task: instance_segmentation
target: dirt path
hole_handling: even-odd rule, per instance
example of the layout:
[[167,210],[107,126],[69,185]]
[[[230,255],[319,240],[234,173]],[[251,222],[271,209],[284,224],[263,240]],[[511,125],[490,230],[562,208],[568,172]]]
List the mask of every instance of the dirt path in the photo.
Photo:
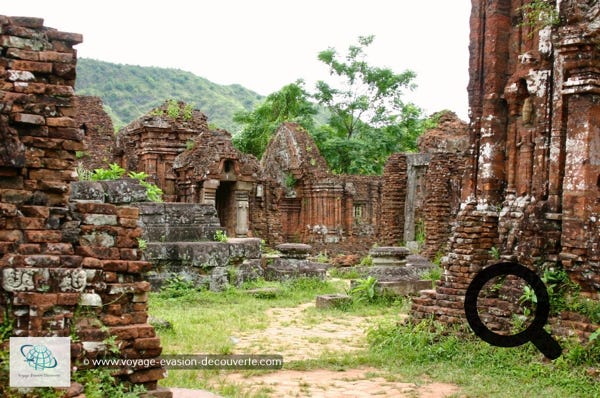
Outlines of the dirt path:
[[366,342],[365,332],[379,317],[367,317],[349,316],[339,317],[327,316],[324,312],[316,312],[314,303],[306,303],[294,308],[272,308],[266,311],[270,321],[270,325],[266,330],[248,335],[240,336],[234,353],[255,354],[281,354],[286,361],[313,359],[327,352],[349,352],[364,349]]
[[[363,349],[367,347],[365,330],[383,316],[363,317],[350,315],[344,316],[334,316],[315,310],[312,302],[293,308],[272,308],[267,311],[272,323],[265,330],[246,335],[234,336],[235,341],[234,354],[281,354],[285,361],[299,360],[317,358],[324,353],[349,352]],[[457,386],[440,383],[419,384],[394,381],[394,376],[374,368],[360,368],[341,371],[325,370],[298,371],[285,369],[271,373],[247,376],[241,373],[232,373],[222,374],[219,380],[215,380],[215,384],[226,382],[241,386],[245,394],[251,395],[259,392],[274,398],[297,397],[326,398],[361,398],[365,397],[392,398],[441,398],[456,394],[459,390]],[[194,395],[179,395],[182,398]]]

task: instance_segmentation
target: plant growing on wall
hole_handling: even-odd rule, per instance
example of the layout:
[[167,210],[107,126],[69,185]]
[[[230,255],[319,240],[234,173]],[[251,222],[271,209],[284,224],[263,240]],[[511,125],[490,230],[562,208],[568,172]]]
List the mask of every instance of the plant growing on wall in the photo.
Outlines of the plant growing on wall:
[[221,230],[217,230],[214,235],[214,237],[215,241],[220,242],[226,242],[228,241],[228,237],[226,231]]
[[163,192],[158,186],[152,183],[147,182],[146,179],[150,176],[143,172],[131,172],[127,175],[132,178],[137,179],[142,186],[146,188],[148,200],[155,202],[162,202],[162,198]]
[[560,22],[560,17],[554,0],[533,0],[519,8],[523,15],[523,20],[522,25],[530,28],[533,33],[543,29],[549,26],[557,26]]

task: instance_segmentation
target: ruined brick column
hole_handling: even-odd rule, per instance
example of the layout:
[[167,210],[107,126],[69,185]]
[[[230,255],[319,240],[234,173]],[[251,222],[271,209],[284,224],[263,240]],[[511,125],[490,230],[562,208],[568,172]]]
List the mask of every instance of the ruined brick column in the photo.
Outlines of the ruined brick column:
[[391,245],[398,244],[403,238],[405,220],[404,219],[406,191],[407,165],[406,154],[399,153],[391,155],[386,164],[384,171],[383,179],[381,217],[380,238],[383,245]]
[[[434,314],[444,322],[462,322],[464,315],[462,305],[466,288],[474,275],[487,265],[502,260],[517,261],[540,273],[547,269],[564,268],[581,289],[582,295],[598,299],[600,288],[600,226],[600,161],[598,157],[600,142],[600,53],[597,46],[600,41],[600,4],[579,0],[564,0],[558,3],[560,22],[554,25],[539,20],[536,27],[522,23],[528,1],[504,0],[472,0],[469,101],[471,110],[470,139],[470,160],[463,184],[461,209],[451,236],[445,263],[445,274],[435,291],[427,291],[414,301],[413,313],[418,318]],[[568,334],[574,331],[585,340],[597,326],[578,314],[563,313],[551,322],[555,333]],[[496,311],[488,314],[491,325],[507,325],[511,312]],[[495,308],[508,308],[498,298]]]
[[[74,88],[76,65],[76,51],[73,46],[83,41],[80,34],[62,32],[43,26],[43,19],[0,16],[0,45],[2,53],[0,60],[0,140],[0,274],[2,287],[0,297],[0,322],[13,325],[11,335],[22,337],[47,336],[72,337],[72,364],[78,366],[83,358],[93,358],[107,353],[108,347],[103,340],[114,334],[122,357],[135,358],[157,357],[162,349],[152,326],[147,324],[147,292],[150,286],[140,278],[149,264],[142,260],[136,238],[142,235],[137,223],[138,213],[136,208],[101,202],[117,197],[103,191],[101,197],[80,197],[78,203],[70,203],[71,185],[77,178],[75,167],[76,151],[84,151],[83,132],[75,122]],[[163,377],[164,369],[139,367],[134,369],[123,369],[119,377],[125,381],[144,385],[150,390],[156,389],[158,380]],[[169,391],[149,395],[169,397]]]

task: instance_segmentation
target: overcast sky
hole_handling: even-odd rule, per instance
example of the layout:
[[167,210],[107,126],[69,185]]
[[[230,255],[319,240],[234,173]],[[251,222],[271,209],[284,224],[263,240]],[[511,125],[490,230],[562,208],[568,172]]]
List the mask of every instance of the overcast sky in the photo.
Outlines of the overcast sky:
[[470,0],[304,0],[300,1],[276,0],[215,0],[211,1],[177,0],[19,0],[2,3],[0,14],[11,16],[28,16],[44,18],[46,26],[63,31],[82,33],[85,41],[77,46],[78,56],[117,63],[177,68],[188,71],[220,84],[238,83],[265,96],[302,77],[311,92],[316,80],[327,80],[328,67],[316,59],[319,51],[333,47],[343,54],[359,35],[375,35],[375,40],[368,50],[368,61],[373,65],[388,67],[397,72],[411,69],[417,73],[417,89],[406,97],[430,113],[449,108],[467,120],[468,47]]

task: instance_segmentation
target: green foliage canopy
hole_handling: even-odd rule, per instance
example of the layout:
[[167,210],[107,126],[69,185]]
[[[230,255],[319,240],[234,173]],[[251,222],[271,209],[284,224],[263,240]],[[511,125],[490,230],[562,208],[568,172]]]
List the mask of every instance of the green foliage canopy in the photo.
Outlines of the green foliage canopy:
[[314,104],[310,102],[309,95],[305,90],[303,81],[299,80],[294,83],[288,84],[278,91],[269,95],[259,106],[252,111],[237,112],[234,116],[234,121],[242,125],[242,131],[233,138],[233,142],[236,147],[244,152],[252,154],[260,159],[271,137],[280,124],[287,121],[296,122],[308,130],[314,129],[314,116],[317,112]]
[[314,134],[318,147],[332,170],[337,173],[358,174],[380,174],[389,155],[396,152],[416,151],[416,139],[425,129],[434,125],[435,120],[427,120],[422,117],[422,110],[413,104],[401,101],[404,90],[413,88],[414,72],[408,70],[398,74],[389,69],[372,66],[367,63],[365,49],[374,41],[374,36],[360,36],[357,45],[351,45],[344,59],[340,59],[336,49],[330,48],[319,53],[318,59],[330,67],[330,75],[337,81],[335,86],[324,81],[317,81],[315,99],[331,113],[328,124],[319,128]]

